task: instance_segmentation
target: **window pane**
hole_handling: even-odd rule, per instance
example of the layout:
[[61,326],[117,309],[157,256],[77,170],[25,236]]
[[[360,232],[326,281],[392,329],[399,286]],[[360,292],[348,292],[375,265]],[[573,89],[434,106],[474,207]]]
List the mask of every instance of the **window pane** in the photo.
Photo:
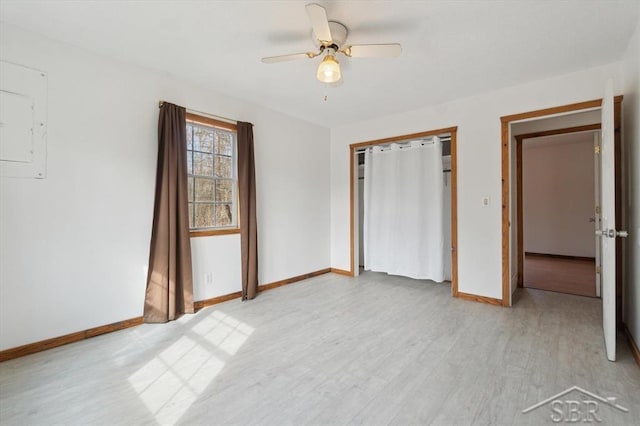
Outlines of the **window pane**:
[[191,151],[187,151],[187,174],[193,174],[193,154]]
[[211,153],[213,148],[213,129],[209,129],[199,126],[193,126],[193,150],[196,151],[208,152]]
[[188,150],[192,150],[193,143],[193,126],[188,124],[187,125],[186,129],[187,139],[187,148]]
[[215,176],[218,177],[229,178],[233,178],[232,158],[223,156],[215,155]]
[[221,132],[217,132],[216,149],[216,154],[231,156],[233,155],[233,134],[225,132]]
[[198,144],[198,148],[193,150],[203,151],[202,152],[212,153],[214,144],[214,133],[213,129],[208,129],[201,127],[196,127],[194,132],[197,136]]
[[217,204],[216,207],[216,226],[229,226],[233,224],[232,215],[232,204]]
[[197,126],[193,126],[192,145],[192,149],[195,150],[199,151],[200,149],[200,133],[198,132],[198,128]]
[[194,152],[194,173],[192,173],[196,175],[207,176],[213,176],[213,155],[209,154],[203,154]]
[[195,228],[205,228],[214,226],[214,219],[213,215],[214,211],[214,204],[195,204]]
[[189,219],[189,228],[193,228],[194,227],[193,214],[193,205],[192,203],[188,203]]
[[233,182],[229,180],[216,180],[216,186],[215,201],[220,202],[233,202]]
[[188,177],[188,201],[191,202],[193,201],[193,194],[194,186],[193,177]]
[[195,180],[195,201],[214,201],[214,180],[197,178]]

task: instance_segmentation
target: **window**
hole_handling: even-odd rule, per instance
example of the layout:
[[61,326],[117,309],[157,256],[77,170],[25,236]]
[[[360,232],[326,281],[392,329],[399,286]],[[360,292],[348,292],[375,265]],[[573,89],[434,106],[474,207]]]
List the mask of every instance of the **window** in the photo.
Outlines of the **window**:
[[187,113],[187,124],[188,202],[190,230],[195,234],[201,233],[205,234],[209,231],[237,230],[238,226],[237,189],[237,145],[236,141],[237,133],[234,125],[193,114]]

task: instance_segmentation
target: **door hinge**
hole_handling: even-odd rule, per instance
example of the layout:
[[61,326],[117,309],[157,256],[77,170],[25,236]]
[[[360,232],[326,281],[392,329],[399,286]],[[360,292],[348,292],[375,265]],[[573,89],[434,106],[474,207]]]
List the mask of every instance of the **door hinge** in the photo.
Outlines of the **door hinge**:
[[601,152],[601,147],[599,146],[595,146],[594,149],[595,154],[600,154]]
[[599,274],[601,273],[601,266],[597,266],[596,269],[596,273]]

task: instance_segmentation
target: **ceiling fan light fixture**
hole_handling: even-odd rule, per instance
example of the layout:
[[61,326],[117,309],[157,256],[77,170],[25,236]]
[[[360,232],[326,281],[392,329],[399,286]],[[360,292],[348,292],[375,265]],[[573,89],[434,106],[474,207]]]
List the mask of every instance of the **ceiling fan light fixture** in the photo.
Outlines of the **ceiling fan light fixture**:
[[335,56],[331,54],[327,54],[323,60],[320,64],[317,71],[317,79],[324,83],[334,83],[340,80],[341,76],[341,72],[339,63],[335,57]]
[[312,29],[312,40],[317,49],[313,52],[305,52],[261,58],[263,63],[269,64],[300,59],[312,59],[318,56],[324,56],[317,69],[316,77],[321,83],[331,84],[339,82],[341,78],[341,70],[336,55],[341,54],[351,58],[364,58],[369,57],[373,58],[396,57],[400,55],[402,51],[401,45],[397,43],[346,45],[349,32],[346,26],[336,21],[329,21],[324,7],[315,3],[310,3],[305,5]]

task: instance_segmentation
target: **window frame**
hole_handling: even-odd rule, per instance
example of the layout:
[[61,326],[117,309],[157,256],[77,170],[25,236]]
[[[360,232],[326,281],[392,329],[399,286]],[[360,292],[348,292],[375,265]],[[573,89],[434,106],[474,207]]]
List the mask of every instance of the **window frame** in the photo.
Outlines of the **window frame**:
[[[240,234],[239,211],[239,194],[237,170],[237,126],[234,124],[190,112],[186,112],[185,116],[186,120],[185,127],[190,123],[203,126],[212,127],[222,130],[235,133],[236,134],[232,156],[234,175],[234,179],[222,178],[213,178],[213,182],[227,180],[232,180],[235,184],[233,190],[233,205],[235,205],[235,224],[228,226],[224,226],[208,228],[189,228],[190,237],[198,237],[222,235]],[[194,188],[196,175],[192,174],[187,176],[194,178]],[[194,193],[194,199],[190,204],[196,205]],[[193,151],[187,149],[187,152]]]

